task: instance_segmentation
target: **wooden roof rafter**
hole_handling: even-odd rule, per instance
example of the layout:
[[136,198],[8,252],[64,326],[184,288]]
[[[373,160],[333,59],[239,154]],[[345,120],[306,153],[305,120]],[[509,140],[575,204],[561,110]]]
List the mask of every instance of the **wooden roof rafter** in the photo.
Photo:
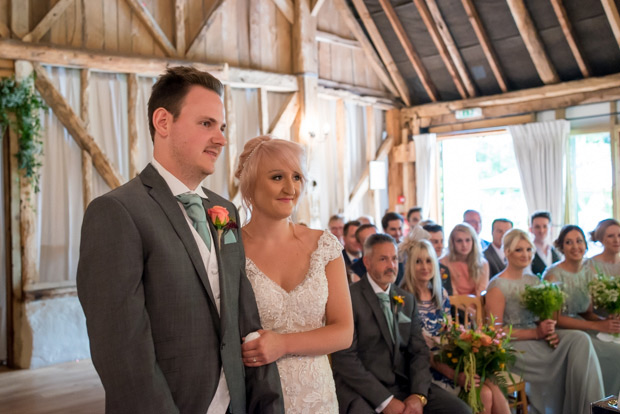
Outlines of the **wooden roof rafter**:
[[152,35],[154,40],[158,43],[167,56],[171,56],[172,57],[177,56],[177,52],[175,48],[152,15],[143,3],[138,0],[125,0],[130,7]]
[[589,77],[591,72],[589,66],[585,60],[581,51],[576,41],[572,26],[566,12],[561,0],[550,0],[553,8],[568,44],[580,70],[584,77]]
[[541,40],[523,0],[506,0],[519,31],[541,80],[546,84],[557,83],[560,81],[558,74],[544,49],[544,46]]
[[434,21],[436,28],[441,38],[460,77],[467,92],[468,97],[474,97],[477,95],[475,86],[470,76],[458,49],[438,6],[436,0],[426,0],[426,4]]
[[381,81],[392,94],[399,97],[401,93],[384,67],[383,63],[375,51],[373,46],[364,33],[364,31],[355,18],[344,0],[334,0],[334,4],[338,10],[340,15],[353,34],[355,38],[359,41],[371,67],[377,75]]
[[[455,85],[460,96],[464,99],[468,98],[468,94],[463,81],[460,76],[454,62],[451,57],[446,44],[425,1],[426,0],[413,0],[414,3],[441,57]],[[389,4],[389,0],[379,0],[382,5]],[[392,12],[396,18],[396,16],[392,8]],[[405,34],[403,28],[403,35]]]
[[175,0],[175,15],[176,45],[176,50],[177,56],[184,57],[186,52],[185,37],[185,16],[186,6],[187,0]]
[[507,92],[508,88],[506,78],[500,65],[498,59],[489,39],[488,36],[472,0],[461,0],[463,6],[480,44],[484,54],[499,86],[502,92]]
[[614,0],[601,0],[602,5],[615,38],[620,48],[620,14],[615,4]]
[[186,52],[185,57],[189,59],[193,58],[197,52],[198,46],[215,19],[216,14],[220,9],[225,0],[217,0],[212,6],[210,10],[206,13],[204,18],[201,24],[200,29],[194,38]]
[[5,23],[1,22],[0,23],[0,38],[9,38],[11,33],[11,32],[9,28]]
[[388,71],[401,97],[407,106],[411,105],[410,93],[405,81],[398,69],[394,60],[376,26],[363,0],[353,0],[353,4],[364,25],[365,29],[377,50],[379,54],[381,61]]

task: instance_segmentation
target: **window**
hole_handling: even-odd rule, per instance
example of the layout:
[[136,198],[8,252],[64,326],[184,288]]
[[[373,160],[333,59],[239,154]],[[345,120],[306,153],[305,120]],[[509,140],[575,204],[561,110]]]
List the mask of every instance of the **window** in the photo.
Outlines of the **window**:
[[468,209],[478,210],[482,217],[482,225],[481,238],[491,241],[491,224],[495,218],[506,218],[514,222],[515,228],[528,229],[527,209],[514,154],[511,136],[507,132],[499,134],[474,136],[470,138],[447,139],[440,142],[441,160],[440,190],[446,240],[454,225],[462,222],[463,212]]

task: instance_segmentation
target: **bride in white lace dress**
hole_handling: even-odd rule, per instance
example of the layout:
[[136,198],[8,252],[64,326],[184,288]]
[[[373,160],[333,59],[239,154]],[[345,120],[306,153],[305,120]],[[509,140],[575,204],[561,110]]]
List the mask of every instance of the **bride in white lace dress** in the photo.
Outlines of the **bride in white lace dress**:
[[247,142],[241,155],[236,173],[244,203],[251,214],[250,220],[243,228],[243,240],[246,256],[246,272],[254,290],[263,328],[259,338],[242,345],[245,366],[256,367],[276,361],[280,375],[286,413],[338,413],[338,408],[333,377],[327,354],[349,347],[352,341],[353,327],[351,304],[342,252],[342,246],[331,233],[309,229],[305,226],[294,224],[290,219],[304,186],[305,181],[303,161],[306,157],[298,144],[268,137],[257,137]]

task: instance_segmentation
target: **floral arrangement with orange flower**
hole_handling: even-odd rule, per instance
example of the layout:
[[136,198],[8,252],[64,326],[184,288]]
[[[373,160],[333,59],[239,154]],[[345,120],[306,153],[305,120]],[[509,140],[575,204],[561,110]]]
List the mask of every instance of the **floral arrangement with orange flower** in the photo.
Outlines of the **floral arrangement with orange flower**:
[[[494,326],[494,318],[490,324],[475,328],[468,328],[458,323],[447,320],[440,339],[441,352],[435,357],[455,370],[455,384],[459,374],[463,372],[466,378],[465,385],[459,393],[459,397],[469,404],[475,414],[483,411],[484,407],[481,400],[480,391],[482,385],[487,379],[496,384],[505,392],[507,386],[506,377],[498,374],[509,369],[516,360],[515,351],[511,346],[511,328],[506,333],[502,328]],[[475,382],[476,373],[480,378],[480,385],[476,387]]]

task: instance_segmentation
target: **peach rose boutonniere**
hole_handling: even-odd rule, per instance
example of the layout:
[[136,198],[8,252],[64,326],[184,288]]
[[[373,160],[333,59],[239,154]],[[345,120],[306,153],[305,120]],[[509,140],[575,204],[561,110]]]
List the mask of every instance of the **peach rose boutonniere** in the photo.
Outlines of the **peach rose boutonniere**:
[[[218,238],[218,247],[221,247],[221,242],[222,235],[227,233],[230,229],[234,229],[239,228],[234,220],[230,218],[229,212],[225,207],[219,206],[215,206],[207,210],[209,216],[211,221],[215,227],[217,231]],[[225,240],[225,243],[228,243],[236,241],[233,234],[231,241]]]

